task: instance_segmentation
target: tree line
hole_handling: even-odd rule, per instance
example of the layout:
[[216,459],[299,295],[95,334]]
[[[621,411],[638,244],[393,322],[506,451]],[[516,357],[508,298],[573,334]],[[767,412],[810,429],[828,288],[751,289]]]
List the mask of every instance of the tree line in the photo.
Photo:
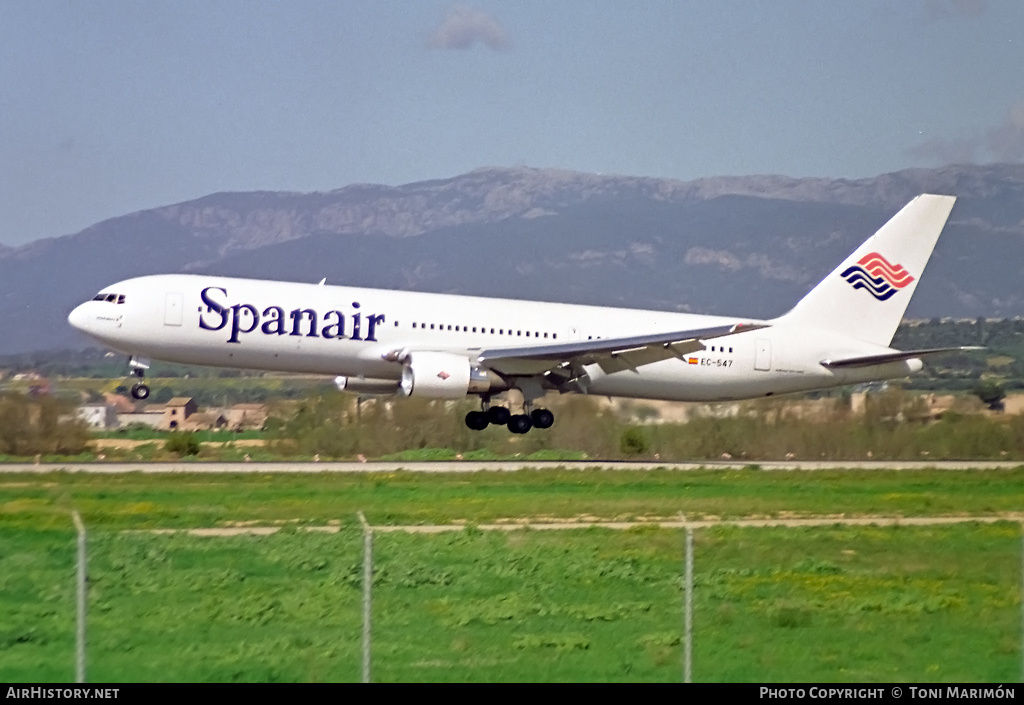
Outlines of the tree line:
[[0,394],[0,454],[14,456],[55,455],[75,455],[85,452],[90,438],[85,422],[74,415],[76,405],[70,401],[47,395],[32,396],[12,393]]
[[268,422],[272,448],[283,455],[347,459],[357,457],[376,458],[406,451],[446,449],[452,454],[501,457],[519,456],[606,459],[717,460],[857,460],[1024,459],[1024,415],[996,415],[980,413],[978,401],[965,397],[961,403],[971,411],[947,410],[937,420],[930,415],[922,396],[895,388],[865,396],[864,409],[854,414],[848,394],[820,400],[812,413],[787,398],[712,407],[682,423],[659,423],[649,415],[645,424],[624,416],[588,397],[572,396],[557,399],[556,424],[550,429],[517,436],[498,426],[474,433],[462,423],[465,412],[477,407],[471,402],[377,399],[358,402],[341,394],[312,394]]

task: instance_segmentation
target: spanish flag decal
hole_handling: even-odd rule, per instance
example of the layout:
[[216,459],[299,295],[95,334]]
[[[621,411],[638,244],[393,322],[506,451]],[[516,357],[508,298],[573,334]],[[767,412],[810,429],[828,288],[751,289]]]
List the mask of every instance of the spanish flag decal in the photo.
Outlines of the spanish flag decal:
[[692,365],[694,365],[698,364],[698,358],[691,357],[689,358],[688,359],[688,363]]

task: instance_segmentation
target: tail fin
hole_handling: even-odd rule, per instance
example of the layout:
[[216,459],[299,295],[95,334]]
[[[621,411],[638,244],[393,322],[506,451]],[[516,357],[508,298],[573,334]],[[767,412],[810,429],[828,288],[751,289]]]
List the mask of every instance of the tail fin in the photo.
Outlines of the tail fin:
[[891,342],[955,201],[955,197],[925,194],[913,199],[778,321],[812,327],[834,330],[871,343],[888,346]]

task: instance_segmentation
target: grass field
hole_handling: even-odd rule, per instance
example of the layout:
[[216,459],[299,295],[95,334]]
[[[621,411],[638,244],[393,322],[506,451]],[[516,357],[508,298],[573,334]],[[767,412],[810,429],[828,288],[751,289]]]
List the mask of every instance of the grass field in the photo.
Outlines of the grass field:
[[[93,681],[350,681],[359,679],[362,539],[354,513],[361,509],[374,525],[469,522],[467,531],[441,534],[379,533],[375,536],[374,681],[672,681],[681,677],[683,531],[657,528],[490,532],[471,525],[520,517],[625,519],[778,516],[976,516],[1019,512],[1024,504],[1024,469],[1007,471],[722,472],[529,471],[464,475],[165,475],[5,474],[0,480],[0,681],[68,681],[74,670],[74,535],[68,512],[78,507],[90,531],[89,679]],[[1018,681],[1021,675],[1021,530],[1018,521],[916,527],[709,528],[696,531],[694,677],[697,681]],[[148,530],[228,526],[246,522],[285,527],[275,535],[211,537]],[[331,522],[337,534],[306,531]]]

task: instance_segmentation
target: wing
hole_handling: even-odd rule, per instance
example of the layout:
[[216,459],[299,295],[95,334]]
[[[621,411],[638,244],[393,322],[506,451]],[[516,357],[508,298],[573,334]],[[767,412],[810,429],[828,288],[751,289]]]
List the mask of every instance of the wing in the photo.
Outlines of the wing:
[[822,360],[820,364],[829,369],[846,368],[857,368],[932,356],[952,352],[961,352],[983,350],[983,347],[973,346],[913,350],[907,351],[894,351],[886,353],[834,360],[830,359]]
[[483,366],[503,376],[539,375],[562,369],[574,375],[586,365],[598,364],[606,374],[628,370],[637,372],[639,367],[674,357],[682,359],[686,354],[705,349],[702,341],[765,328],[766,324],[741,323],[700,329],[609,339],[599,339],[550,345],[482,350],[477,361]]

